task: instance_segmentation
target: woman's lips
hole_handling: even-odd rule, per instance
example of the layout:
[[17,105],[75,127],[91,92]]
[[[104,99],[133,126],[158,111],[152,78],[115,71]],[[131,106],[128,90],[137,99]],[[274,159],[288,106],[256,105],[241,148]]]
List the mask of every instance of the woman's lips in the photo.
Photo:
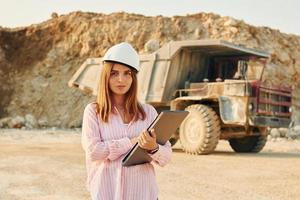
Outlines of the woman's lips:
[[122,89],[126,87],[127,86],[117,86],[117,88]]

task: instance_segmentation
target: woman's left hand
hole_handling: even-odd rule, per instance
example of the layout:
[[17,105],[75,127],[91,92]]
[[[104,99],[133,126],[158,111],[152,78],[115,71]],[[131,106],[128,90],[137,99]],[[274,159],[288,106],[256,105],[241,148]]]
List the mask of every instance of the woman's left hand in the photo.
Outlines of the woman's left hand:
[[151,136],[148,131],[144,130],[140,135],[138,138],[138,143],[141,148],[148,150],[153,150],[157,148],[158,146],[158,144],[156,142],[156,135],[153,129],[151,131]]

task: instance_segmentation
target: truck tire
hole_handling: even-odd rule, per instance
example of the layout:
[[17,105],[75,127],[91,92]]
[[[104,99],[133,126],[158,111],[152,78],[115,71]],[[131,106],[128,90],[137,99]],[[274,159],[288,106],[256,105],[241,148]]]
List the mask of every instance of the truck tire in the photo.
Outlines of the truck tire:
[[214,151],[218,143],[220,135],[220,122],[219,118],[213,109],[212,109],[207,106],[199,104],[196,104],[189,106],[185,109],[191,113],[187,117],[182,123],[179,130],[180,134],[180,139],[181,145],[184,151],[188,153],[197,154],[208,154]]
[[171,143],[171,146],[173,146],[177,143],[178,139],[179,138],[170,138],[169,142]]
[[267,140],[267,137],[263,135],[258,135],[260,136],[250,136],[242,138],[237,138],[229,139],[229,143],[232,149],[236,152],[241,152],[245,153],[248,152],[257,153],[261,151],[265,145]]

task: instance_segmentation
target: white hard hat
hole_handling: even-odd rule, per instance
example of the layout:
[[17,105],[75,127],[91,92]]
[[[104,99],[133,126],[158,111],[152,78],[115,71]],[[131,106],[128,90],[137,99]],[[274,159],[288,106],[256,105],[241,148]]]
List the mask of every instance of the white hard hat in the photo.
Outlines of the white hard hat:
[[124,64],[137,70],[138,72],[140,69],[140,65],[139,56],[135,49],[128,43],[124,42],[123,42],[113,46],[108,49],[103,58],[103,61],[110,61],[119,63]]

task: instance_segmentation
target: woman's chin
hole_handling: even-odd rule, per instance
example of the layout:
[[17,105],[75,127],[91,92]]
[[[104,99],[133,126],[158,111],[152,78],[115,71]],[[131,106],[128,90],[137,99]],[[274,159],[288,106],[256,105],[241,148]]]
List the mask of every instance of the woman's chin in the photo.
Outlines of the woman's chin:
[[114,91],[112,92],[116,95],[124,95],[128,92],[125,90],[116,90],[118,91]]

